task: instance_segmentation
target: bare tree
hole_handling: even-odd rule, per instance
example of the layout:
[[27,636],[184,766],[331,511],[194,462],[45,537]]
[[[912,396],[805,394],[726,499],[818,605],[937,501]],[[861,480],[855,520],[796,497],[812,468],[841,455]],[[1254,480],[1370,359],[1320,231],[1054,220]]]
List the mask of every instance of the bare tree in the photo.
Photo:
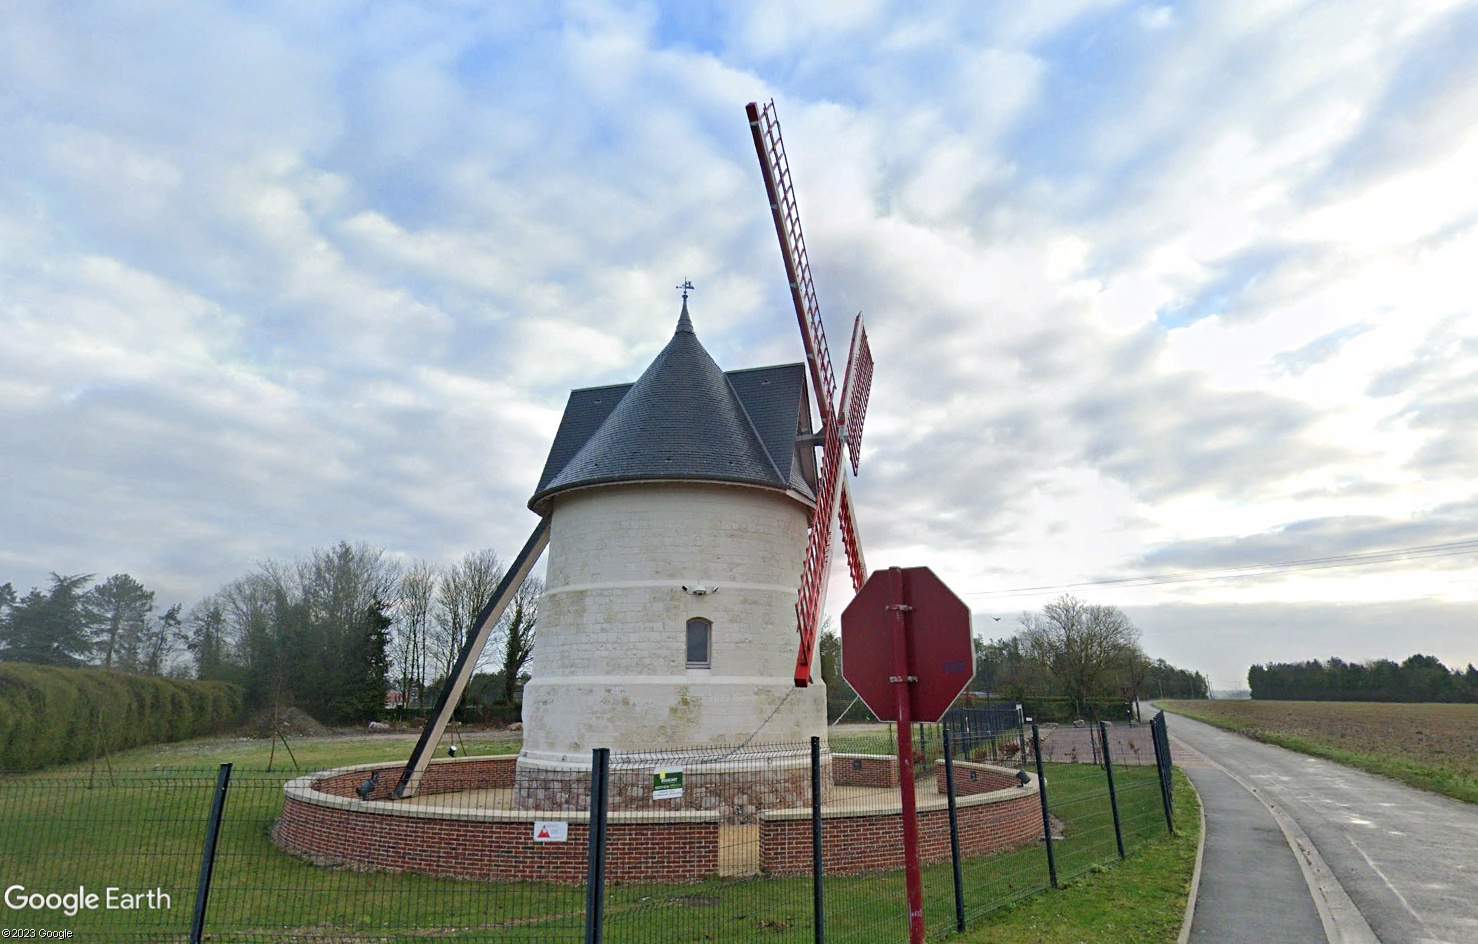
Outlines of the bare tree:
[[138,657],[138,670],[151,675],[177,675],[183,670],[176,660],[180,645],[185,639],[182,616],[183,604],[175,604],[150,620],[141,638]]
[[1125,687],[1129,688],[1136,719],[1142,720],[1140,700],[1145,691],[1149,676],[1154,664],[1143,650],[1136,645],[1133,651],[1127,655],[1121,671]]
[[443,681],[449,676],[479,613],[503,577],[504,569],[493,549],[468,552],[444,574],[436,593],[432,655],[428,661],[437,668]]
[[[355,545],[341,542],[330,549],[316,549],[308,559],[298,561],[292,571],[295,578],[284,581],[306,604],[315,623],[337,630],[354,625],[374,602],[394,600],[400,577],[400,568],[382,549],[362,542]],[[278,570],[278,580],[283,581],[282,571]]]
[[426,685],[427,658],[434,606],[440,577],[436,568],[426,560],[416,560],[402,573],[395,613],[394,631],[395,635],[394,662],[398,671],[401,690],[408,702],[414,698],[418,703],[423,698]]
[[1106,694],[1129,660],[1140,651],[1139,630],[1118,607],[1089,604],[1071,595],[1065,595],[1044,606],[1040,613],[1025,612],[1019,618],[1023,629],[1022,638],[1026,651],[1048,670],[1062,691],[1073,703],[1076,712],[1081,715],[1085,704],[1095,696]]

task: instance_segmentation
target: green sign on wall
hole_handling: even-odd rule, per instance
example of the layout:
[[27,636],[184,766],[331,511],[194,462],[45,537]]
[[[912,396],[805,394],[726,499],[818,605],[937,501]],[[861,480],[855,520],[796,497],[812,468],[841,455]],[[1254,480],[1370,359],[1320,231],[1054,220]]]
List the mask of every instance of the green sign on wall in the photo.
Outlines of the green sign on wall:
[[683,795],[683,771],[681,767],[664,767],[655,769],[653,776],[653,800],[680,799]]

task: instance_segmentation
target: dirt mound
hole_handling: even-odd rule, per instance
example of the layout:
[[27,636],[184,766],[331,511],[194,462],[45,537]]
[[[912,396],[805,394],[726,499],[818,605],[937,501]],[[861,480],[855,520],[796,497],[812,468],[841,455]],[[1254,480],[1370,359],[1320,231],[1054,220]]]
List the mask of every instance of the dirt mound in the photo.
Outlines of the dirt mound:
[[289,737],[319,737],[333,734],[331,730],[314,719],[304,711],[295,707],[285,707],[274,709],[268,708],[259,710],[251,715],[243,729],[244,734],[255,737],[271,737],[275,730]]

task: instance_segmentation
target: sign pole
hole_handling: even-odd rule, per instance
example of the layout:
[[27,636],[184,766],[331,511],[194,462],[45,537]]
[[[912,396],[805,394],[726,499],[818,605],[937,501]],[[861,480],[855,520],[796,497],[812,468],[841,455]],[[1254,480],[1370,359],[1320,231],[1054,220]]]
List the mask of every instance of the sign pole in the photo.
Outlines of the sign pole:
[[874,571],[842,614],[843,671],[846,679],[879,718],[896,722],[901,821],[909,924],[908,944],[923,944],[925,935],[912,724],[939,721],[971,679],[974,656],[968,607],[925,566]]
[[893,674],[888,678],[894,689],[897,715],[897,737],[899,780],[909,926],[909,944],[924,944],[925,934],[919,849],[910,706],[910,684],[917,679],[909,671],[910,604],[906,595],[902,569],[890,567],[891,598],[897,602],[886,607],[893,612]]

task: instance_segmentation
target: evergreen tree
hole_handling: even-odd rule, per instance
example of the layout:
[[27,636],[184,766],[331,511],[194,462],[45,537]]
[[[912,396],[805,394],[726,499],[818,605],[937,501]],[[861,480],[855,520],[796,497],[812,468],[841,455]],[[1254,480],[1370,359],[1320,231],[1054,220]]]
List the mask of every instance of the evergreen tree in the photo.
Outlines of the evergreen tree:
[[1334,657],[1322,662],[1313,659],[1303,663],[1271,663],[1250,667],[1248,677],[1253,698],[1268,700],[1313,700],[1397,702],[1478,702],[1478,673],[1470,665],[1467,672],[1449,670],[1435,657],[1415,653],[1399,664],[1389,659],[1378,659],[1354,664]]
[[99,629],[95,649],[99,663],[103,668],[117,668],[132,672],[145,671],[141,663],[146,637],[150,635],[150,616],[154,608],[155,594],[128,574],[115,574],[86,593],[85,604],[92,609]]
[[521,674],[532,656],[538,616],[538,608],[543,590],[542,581],[535,577],[529,577],[519,589],[509,610],[503,618],[504,657],[499,675],[502,683],[502,700],[505,705],[512,706]]
[[344,645],[334,662],[326,689],[324,718],[337,723],[364,723],[382,712],[388,687],[387,680],[391,620],[387,607],[382,601],[374,600],[360,613],[359,618],[351,624],[343,641]]
[[13,588],[8,583],[10,601],[0,625],[0,659],[51,665],[76,666],[84,664],[93,651],[93,634],[97,619],[85,600],[87,586],[93,578],[90,574],[64,576],[52,573],[50,590],[44,594],[34,587],[24,598],[16,600]]
[[855,691],[843,676],[842,649],[840,636],[832,626],[829,616],[821,629],[818,646],[818,657],[821,678],[827,688],[828,699],[845,700],[849,702],[856,697]]
[[187,647],[195,663],[195,676],[201,680],[234,680],[236,676],[231,663],[230,651],[226,633],[226,619],[220,602],[211,596],[192,609],[188,617]]

